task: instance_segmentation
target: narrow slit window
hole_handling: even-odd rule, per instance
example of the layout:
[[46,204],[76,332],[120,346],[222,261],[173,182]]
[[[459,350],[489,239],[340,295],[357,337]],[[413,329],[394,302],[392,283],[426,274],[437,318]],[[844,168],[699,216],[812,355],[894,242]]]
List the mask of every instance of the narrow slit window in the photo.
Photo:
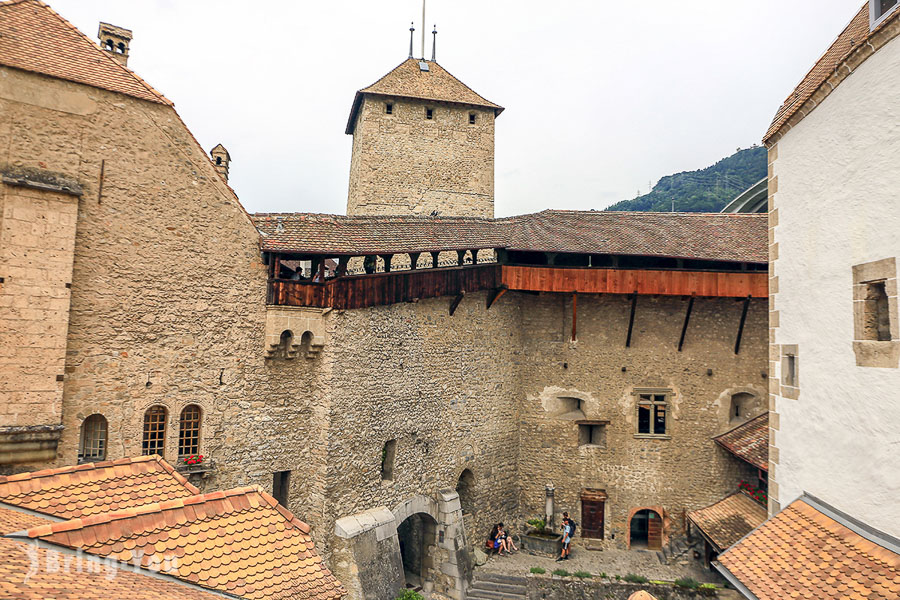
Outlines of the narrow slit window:
[[866,282],[866,294],[864,304],[864,335],[866,340],[881,341],[891,341],[889,302],[884,281]]
[[290,485],[290,477],[291,471],[281,471],[273,473],[273,491],[272,495],[278,502],[280,504],[286,508],[289,508],[288,504]]
[[157,454],[164,457],[165,445],[165,428],[167,417],[167,411],[165,407],[161,406],[153,406],[146,410],[144,417],[142,445],[142,455],[148,455]]
[[472,125],[476,124],[476,121],[477,117],[475,113],[469,113],[469,124]]
[[796,355],[786,355],[784,364],[785,368],[785,371],[783,379],[783,384],[790,387],[796,387]]
[[433,119],[433,109],[431,108],[427,108],[426,107],[425,112],[426,119],[431,120]]
[[389,115],[393,114],[393,103],[386,103],[385,106],[385,113]]
[[381,460],[381,479],[384,481],[393,481],[394,477],[394,466],[397,448],[397,440],[389,440],[383,445]]

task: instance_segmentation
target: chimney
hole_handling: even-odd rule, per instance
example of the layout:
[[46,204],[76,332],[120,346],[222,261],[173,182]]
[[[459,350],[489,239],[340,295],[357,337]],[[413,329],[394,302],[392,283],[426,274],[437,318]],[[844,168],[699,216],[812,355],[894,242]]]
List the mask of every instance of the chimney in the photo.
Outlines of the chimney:
[[210,151],[212,161],[216,169],[224,178],[226,182],[228,181],[230,158],[229,154],[222,144],[219,144]]
[[127,65],[129,53],[129,45],[132,38],[132,31],[106,23],[100,22],[99,27],[98,36],[100,43],[102,49],[112,55],[123,65]]

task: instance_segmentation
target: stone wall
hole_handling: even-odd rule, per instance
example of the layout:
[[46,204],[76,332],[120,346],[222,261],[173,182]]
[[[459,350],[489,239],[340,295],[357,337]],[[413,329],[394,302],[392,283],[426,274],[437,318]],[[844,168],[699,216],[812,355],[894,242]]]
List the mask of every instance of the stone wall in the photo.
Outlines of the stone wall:
[[[494,161],[494,111],[490,109],[408,99],[366,96],[358,113],[352,148],[347,215],[382,215],[409,214],[428,215],[435,211],[444,216],[493,217]],[[384,105],[389,102],[393,104],[393,114],[386,114]],[[433,109],[433,117],[430,121],[425,116],[426,107]],[[476,114],[476,124],[469,124],[469,114]]]
[[658,600],[692,600],[709,597],[697,591],[677,587],[670,584],[641,584],[604,580],[597,578],[586,579],[559,576],[531,574],[526,577],[526,600],[627,600],[634,593],[643,590],[651,594]]
[[[571,342],[571,297],[559,296],[529,297],[523,311],[523,356],[519,376],[522,388],[520,457],[521,509],[524,517],[544,515],[546,484],[555,486],[556,524],[560,523],[562,511],[567,511],[583,528],[580,499],[583,490],[600,490],[606,493],[605,541],[624,548],[628,543],[628,520],[638,508],[662,508],[668,536],[682,529],[684,512],[707,506],[735,490],[739,480],[749,478],[755,472],[715,444],[711,438],[737,424],[729,420],[730,399],[733,394],[750,394],[744,414],[750,418],[766,410],[766,301],[754,300],[750,305],[739,355],[735,355],[734,347],[743,304],[733,299],[695,299],[682,352],[677,349],[688,300],[677,298],[639,296],[630,348],[625,347],[631,303],[625,296],[583,296],[578,299],[577,342]],[[636,434],[636,389],[670,390],[667,437],[655,438]],[[580,444],[577,420],[607,421],[603,444]]]
[[[194,482],[210,490],[251,483],[272,491],[273,471],[292,470],[290,507],[321,536],[326,441],[326,408],[319,382],[324,375],[310,359],[276,360],[265,358],[266,271],[260,260],[257,233],[246,213],[172,108],[93,88],[0,67],[0,164],[16,169],[47,170],[77,181],[85,191],[77,205],[16,192],[14,216],[42,210],[74,234],[74,262],[70,279],[62,247],[33,262],[33,278],[57,287],[72,281],[64,370],[48,358],[47,367],[65,377],[61,385],[63,434],[56,465],[75,464],[80,428],[85,417],[98,412],[108,419],[108,459],[141,454],[143,412],[151,405],[167,407],[165,457],[176,463],[179,413],[189,403],[202,407],[200,452],[208,456],[215,469]],[[0,381],[21,377],[21,365],[3,362]],[[50,237],[32,240],[37,250]],[[3,351],[8,354],[10,339],[4,339]],[[48,411],[59,410],[48,400]]]

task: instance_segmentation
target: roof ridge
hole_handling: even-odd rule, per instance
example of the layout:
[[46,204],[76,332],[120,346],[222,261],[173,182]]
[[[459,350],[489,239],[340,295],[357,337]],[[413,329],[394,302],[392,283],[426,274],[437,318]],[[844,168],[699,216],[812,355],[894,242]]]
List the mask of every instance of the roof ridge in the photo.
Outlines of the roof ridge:
[[[172,467],[158,455],[155,454],[151,455],[144,455],[137,457],[126,457],[114,460],[101,461],[40,470],[36,471],[26,472],[5,476],[0,476],[0,484],[38,479],[82,471],[97,470],[109,468],[126,464],[130,464],[155,460],[161,464]],[[39,1],[40,0],[11,0],[17,2]]]

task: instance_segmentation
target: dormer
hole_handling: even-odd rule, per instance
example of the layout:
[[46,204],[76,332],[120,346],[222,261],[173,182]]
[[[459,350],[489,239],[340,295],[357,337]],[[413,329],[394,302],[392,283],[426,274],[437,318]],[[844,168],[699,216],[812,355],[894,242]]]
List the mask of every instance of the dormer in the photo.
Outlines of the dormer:
[[224,178],[226,182],[228,181],[230,160],[231,162],[230,155],[222,144],[217,144],[210,152],[211,159],[216,169]]
[[900,6],[900,0],[869,0],[870,14],[870,30],[874,29],[877,26],[886,18]]
[[133,38],[132,31],[106,23],[101,22],[99,25],[98,36],[100,43],[102,49],[116,58],[121,64],[126,65],[128,59],[130,42]]

